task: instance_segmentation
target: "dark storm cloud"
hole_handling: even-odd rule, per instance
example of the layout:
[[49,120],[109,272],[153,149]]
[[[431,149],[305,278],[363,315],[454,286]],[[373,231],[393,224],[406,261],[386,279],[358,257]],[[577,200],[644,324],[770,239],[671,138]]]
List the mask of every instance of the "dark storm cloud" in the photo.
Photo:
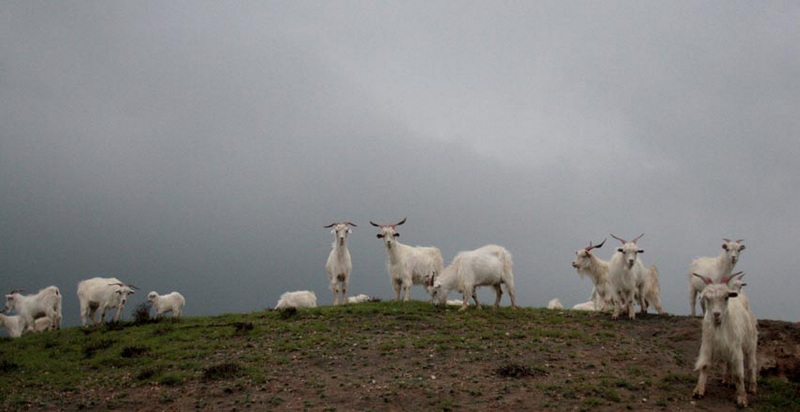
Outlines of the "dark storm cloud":
[[[65,292],[65,320],[77,323],[76,282],[94,275],[114,275],[150,291],[180,290],[187,298],[187,315],[259,310],[273,305],[282,291],[313,289],[323,304],[331,303],[323,267],[332,240],[323,225],[346,218],[359,224],[349,241],[355,268],[350,292],[391,297],[382,247],[368,221],[394,222],[408,215],[401,241],[440,247],[447,262],[459,251],[498,242],[514,253],[520,304],[539,307],[555,296],[568,305],[586,300],[592,287],[568,266],[575,250],[612,233],[629,238],[644,232],[645,263],[659,265],[664,303],[669,313],[689,313],[685,271],[692,257],[717,254],[722,237],[745,238],[748,247],[738,268],[748,272],[751,299],[758,316],[794,320],[800,315],[793,303],[795,257],[790,246],[798,231],[798,111],[800,48],[797,44],[799,9],[794,3],[639,3],[539,2],[529,4],[437,3],[132,3],[93,4],[24,2],[5,5],[0,26],[0,178],[1,288],[37,289],[55,283]],[[613,239],[599,255],[609,258]]]

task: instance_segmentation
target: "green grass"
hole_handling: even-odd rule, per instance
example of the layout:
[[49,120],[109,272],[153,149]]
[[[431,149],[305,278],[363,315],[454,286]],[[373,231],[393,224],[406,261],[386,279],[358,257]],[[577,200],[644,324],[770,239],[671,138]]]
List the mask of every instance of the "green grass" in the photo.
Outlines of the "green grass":
[[[630,337],[620,346],[620,333],[632,323],[607,321],[606,317],[588,313],[524,308],[516,310],[507,308],[459,311],[455,308],[438,308],[424,302],[378,302],[338,307],[325,307],[293,311],[272,311],[121,324],[84,329],[76,327],[0,341],[0,409],[46,409],[46,405],[71,409],[127,409],[130,395],[151,387],[178,388],[188,383],[224,386],[226,391],[241,392],[241,407],[338,409],[329,403],[330,390],[342,388],[388,405],[412,392],[432,410],[458,410],[466,406],[487,410],[530,391],[540,391],[543,406],[571,402],[572,409],[591,410],[596,408],[625,409],[647,396],[665,408],[688,402],[696,376],[689,367],[653,377],[650,367],[629,361],[639,349],[659,353],[670,348],[658,342],[643,348],[651,339],[636,341]],[[762,380],[758,397],[757,410],[800,410],[798,385],[774,380]],[[64,395],[116,390],[115,403],[101,404],[95,399],[64,405],[59,403]],[[316,373],[292,379],[303,387],[281,380],[297,363]],[[253,388],[279,387],[285,390],[266,393],[256,402],[249,394]],[[309,391],[315,395],[296,406],[292,390]],[[467,375],[457,365],[476,362],[488,365]],[[610,352],[602,359],[585,354],[602,346]],[[632,362],[618,368],[622,376],[604,370],[617,362]],[[177,395],[165,392],[160,401],[168,405]],[[500,381],[500,386],[485,385],[487,376]],[[445,369],[440,361],[450,359],[453,364]],[[214,406],[198,399],[197,407]],[[373,404],[365,409],[383,409]],[[510,410],[520,405],[508,404]]]

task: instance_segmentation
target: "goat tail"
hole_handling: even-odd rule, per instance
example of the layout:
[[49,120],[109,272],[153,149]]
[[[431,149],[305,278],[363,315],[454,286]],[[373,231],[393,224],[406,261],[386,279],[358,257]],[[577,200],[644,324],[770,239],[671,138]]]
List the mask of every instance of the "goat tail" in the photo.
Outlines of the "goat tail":
[[651,265],[649,272],[651,277],[657,280],[659,279],[659,273],[657,268],[656,265]]

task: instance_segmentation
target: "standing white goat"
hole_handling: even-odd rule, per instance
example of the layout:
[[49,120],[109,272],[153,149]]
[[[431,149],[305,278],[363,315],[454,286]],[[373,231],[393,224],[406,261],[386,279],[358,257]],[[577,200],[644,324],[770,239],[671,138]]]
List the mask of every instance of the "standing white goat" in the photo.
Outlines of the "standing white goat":
[[151,291],[148,295],[148,301],[150,302],[156,313],[156,318],[162,317],[164,313],[171,312],[173,313],[173,317],[178,318],[182,315],[182,309],[185,305],[185,298],[178,292],[174,292],[164,295],[159,295],[156,291]]
[[399,222],[391,225],[380,225],[370,221],[370,224],[382,230],[376,235],[383,240],[387,255],[386,265],[395,294],[395,299],[399,302],[402,292],[404,301],[408,301],[410,297],[410,290],[412,285],[420,284],[430,288],[433,284],[435,277],[443,271],[443,260],[440,250],[435,247],[413,247],[403,244],[395,239],[400,236],[396,231],[396,227],[405,223],[405,218]]
[[646,313],[650,304],[657,310],[658,314],[664,314],[660,298],[660,286],[658,268],[652,264],[650,268],[644,275],[643,283],[639,289],[641,295],[639,299],[641,305],[641,312]]
[[629,242],[613,235],[611,236],[623,243],[612,256],[609,262],[609,277],[614,295],[614,309],[612,315],[612,319],[618,319],[621,308],[627,311],[629,319],[635,319],[634,301],[638,296],[641,306],[645,307],[642,301],[642,296],[641,289],[644,282],[645,270],[644,266],[638,256],[643,250],[638,248],[636,242],[645,234],[642,234]]
[[[698,295],[706,285],[698,278],[691,275],[695,273],[701,276],[712,279],[716,283],[722,278],[730,275],[739,259],[740,253],[745,249],[745,245],[741,243],[743,239],[733,241],[729,239],[723,239],[725,243],[722,244],[723,253],[716,257],[700,257],[693,260],[690,265],[689,272],[689,292],[691,316],[695,316],[696,312],[695,308]],[[705,310],[701,300],[701,309]]]
[[608,275],[609,271],[609,262],[596,257],[591,251],[596,248],[600,248],[605,244],[605,240],[599,244],[593,246],[592,242],[585,248],[576,251],[576,256],[572,264],[581,278],[588,275],[593,282],[594,286],[590,299],[594,302],[594,307],[601,311],[609,310],[613,305],[613,295],[611,286]]
[[341,304],[348,304],[347,293],[352,266],[351,256],[347,246],[347,240],[348,234],[352,232],[351,226],[356,227],[358,226],[348,221],[341,223],[336,222],[323,227],[328,228],[333,227],[332,232],[335,238],[325,266],[330,285],[330,289],[333,293],[333,305],[339,304],[339,295],[341,292]]
[[450,264],[435,281],[431,291],[434,304],[440,305],[446,302],[449,291],[456,289],[462,293],[462,310],[467,308],[469,296],[473,298],[476,308],[480,308],[476,291],[477,286],[491,286],[495,289],[496,295],[494,306],[498,308],[502,294],[501,284],[505,284],[513,307],[516,308],[512,257],[509,251],[499,245],[487,245],[478,249],[459,253]]
[[[734,275],[723,276],[717,283],[712,278],[694,274],[706,285],[699,295],[705,306],[705,311],[702,326],[702,340],[699,354],[695,366],[699,373],[697,384],[693,392],[694,398],[702,398],[705,394],[706,383],[708,375],[708,368],[716,362],[722,362],[726,371],[725,376],[729,372],[733,377],[736,388],[736,401],[738,406],[747,407],[747,392],[755,393],[757,389],[757,362],[756,355],[758,335],[756,319],[752,312],[744,303],[737,292],[730,289],[727,284]],[[745,390],[745,380],[748,384]]]
[[115,323],[119,320],[129,295],[134,293],[135,286],[123,283],[116,278],[106,278],[96,277],[79,282],[77,290],[77,295],[80,301],[81,319],[84,328],[87,324],[87,318],[90,318],[94,324],[98,323],[95,318],[95,312],[100,311],[100,323],[104,322],[107,308],[118,308],[114,318]]
[[54,286],[50,286],[40,290],[36,295],[22,295],[20,290],[16,290],[6,295],[6,305],[2,312],[8,312],[15,311],[20,318],[20,327],[21,333],[33,332],[35,328],[35,320],[43,316],[50,320],[50,327],[53,329],[60,329],[62,316],[62,296],[58,287]]

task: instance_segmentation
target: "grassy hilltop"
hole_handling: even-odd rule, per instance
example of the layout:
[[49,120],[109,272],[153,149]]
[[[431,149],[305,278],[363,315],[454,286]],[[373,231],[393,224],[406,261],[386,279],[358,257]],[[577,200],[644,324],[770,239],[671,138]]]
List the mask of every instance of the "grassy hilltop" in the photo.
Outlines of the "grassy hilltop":
[[[282,312],[275,311],[111,325],[84,330],[77,327],[0,341],[0,410],[161,410],[458,411],[583,410],[587,411],[730,410],[735,407],[733,388],[723,387],[714,374],[705,399],[695,400],[690,396],[697,377],[692,368],[699,346],[700,318],[646,315],[633,321],[611,321],[607,314],[524,308],[516,310],[508,308],[459,311],[455,308],[438,308],[423,302],[380,302]],[[800,389],[797,368],[800,343],[800,325],[786,322],[760,321],[760,345],[778,364],[768,362],[759,383],[759,393],[750,399],[751,410],[800,410]]]

